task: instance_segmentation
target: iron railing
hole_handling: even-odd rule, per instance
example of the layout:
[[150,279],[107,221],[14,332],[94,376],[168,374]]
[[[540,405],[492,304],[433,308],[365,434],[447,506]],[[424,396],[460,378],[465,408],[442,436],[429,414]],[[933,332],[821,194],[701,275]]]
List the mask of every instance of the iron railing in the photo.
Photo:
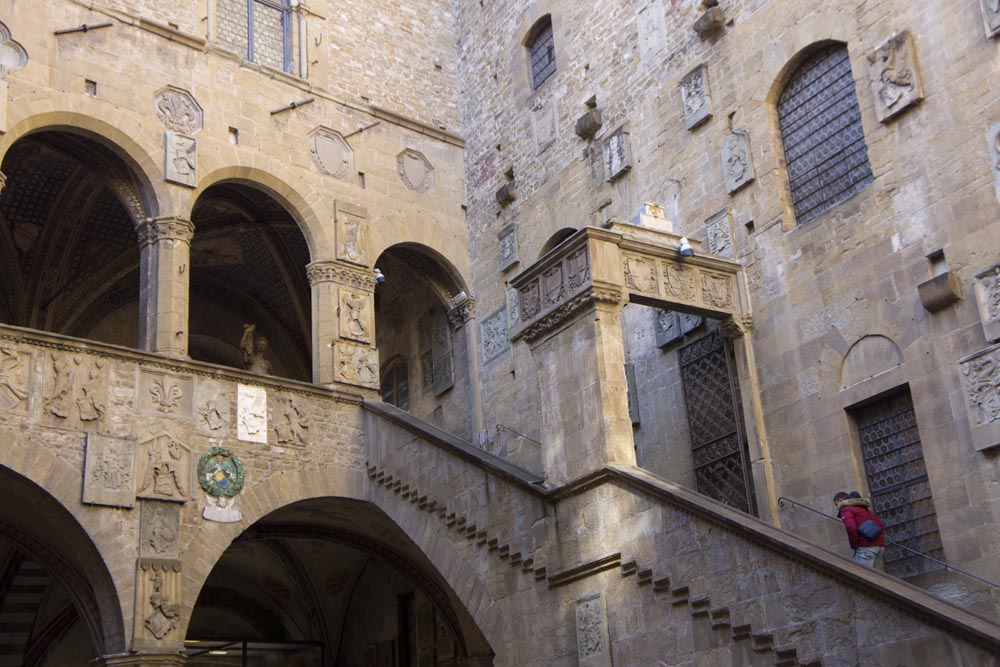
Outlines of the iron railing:
[[[993,582],[943,561],[886,538],[886,543],[909,552],[913,554],[929,560],[941,566],[946,570],[956,572],[986,584],[994,588],[1000,588],[1000,584]],[[829,520],[842,524],[839,518],[826,514],[809,506],[789,498],[783,496],[778,498],[778,507],[784,507],[785,501],[795,506],[802,508],[819,515]]]

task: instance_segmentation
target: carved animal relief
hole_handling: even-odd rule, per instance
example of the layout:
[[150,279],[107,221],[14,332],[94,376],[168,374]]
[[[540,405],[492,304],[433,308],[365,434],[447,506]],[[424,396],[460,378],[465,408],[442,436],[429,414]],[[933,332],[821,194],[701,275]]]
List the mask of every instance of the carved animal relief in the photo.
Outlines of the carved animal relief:
[[86,455],[84,475],[83,503],[119,507],[133,507],[135,500],[135,446],[133,441],[119,439],[88,433],[86,443]]
[[708,84],[707,66],[701,65],[683,78],[680,85],[681,98],[683,107],[684,124],[686,129],[693,129],[711,118],[712,114],[711,101]]
[[139,444],[138,461],[138,497],[184,503],[190,498],[191,462],[191,453],[188,447],[171,436],[164,434]]
[[869,71],[873,96],[876,101],[876,113],[880,122],[885,122],[923,99],[922,85],[916,63],[912,36],[907,31],[903,31],[892,36],[868,57]]

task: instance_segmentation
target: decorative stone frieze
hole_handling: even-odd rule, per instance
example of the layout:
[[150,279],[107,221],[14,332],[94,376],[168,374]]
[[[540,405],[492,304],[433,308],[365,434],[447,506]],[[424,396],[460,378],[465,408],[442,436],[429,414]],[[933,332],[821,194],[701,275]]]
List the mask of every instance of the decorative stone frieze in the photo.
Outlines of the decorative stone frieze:
[[499,247],[499,256],[500,270],[505,271],[515,265],[519,262],[517,224],[511,224],[506,226],[498,233]]
[[378,353],[377,349],[344,343],[339,343],[334,346],[334,356],[335,378],[339,382],[371,388],[377,388],[379,383],[379,376]]
[[197,143],[194,137],[167,130],[164,134],[164,177],[167,181],[193,188],[197,183]]
[[748,132],[733,130],[727,137],[724,143],[721,155],[721,160],[727,190],[731,195],[749,184],[756,178],[753,165]]
[[87,504],[133,508],[135,501],[135,442],[126,440],[88,433],[86,440],[86,454],[83,490],[83,502]]
[[736,257],[732,239],[732,211],[727,207],[710,216],[705,222],[706,232],[706,240],[711,254],[732,258]]
[[319,127],[310,133],[307,141],[309,154],[313,162],[321,173],[342,180],[349,178],[354,172],[354,153],[351,147],[339,132],[325,127]]
[[28,406],[31,371],[31,356],[20,352],[12,345],[0,345],[0,410],[7,412],[27,412]]
[[374,329],[374,315],[372,305],[372,298],[369,292],[360,291],[342,286],[339,290],[339,337],[366,343],[371,343]]
[[139,443],[137,458],[137,497],[148,499],[184,503],[190,498],[192,469],[191,454],[190,448],[172,436],[165,433]]
[[612,662],[606,610],[603,593],[598,593],[576,601],[576,634],[578,655],[577,660],[579,667],[612,667]]
[[243,441],[261,443],[267,443],[268,424],[267,413],[267,393],[263,387],[239,384],[237,388],[237,439]]
[[975,292],[985,338],[991,342],[1000,341],[1000,264],[996,264],[975,275]]
[[276,399],[276,405],[274,411],[274,416],[271,421],[276,443],[282,446],[304,447],[307,443],[307,438],[311,423],[304,407],[291,395],[279,395]]
[[172,86],[167,86],[154,96],[154,109],[156,117],[160,120],[168,132],[190,135],[197,133],[203,126],[203,110],[192,95],[185,90]]
[[894,34],[872,53],[868,56],[869,72],[873,96],[876,102],[876,114],[880,122],[886,122],[923,99],[923,89],[916,61],[912,36],[907,30]]
[[712,117],[712,108],[708,77],[707,65],[702,64],[687,74],[680,82],[680,90],[685,128],[691,130],[704,123]]
[[434,186],[434,168],[423,154],[413,149],[406,149],[397,155],[397,173],[402,183],[409,189],[420,192],[426,192]]
[[182,594],[181,560],[172,559],[140,558],[137,563],[135,620],[133,629],[135,642],[139,646],[155,645],[163,641],[181,641],[175,636],[181,620]]
[[614,181],[631,169],[631,152],[625,127],[621,126],[606,137],[602,143],[602,160],[604,180],[609,181]]
[[180,506],[175,503],[159,502],[145,499],[141,502],[140,515],[140,541],[139,552],[140,558],[149,558],[156,559],[165,558],[174,559],[179,558]]
[[367,267],[369,263],[368,253],[367,212],[365,208],[337,199],[334,203],[334,211],[336,238],[336,259]]
[[481,333],[483,362],[487,363],[498,357],[508,350],[510,345],[507,318],[507,311],[505,307],[492,314],[483,321]]
[[189,377],[177,376],[156,371],[142,370],[140,374],[138,386],[138,395],[136,404],[141,412],[165,416],[182,417],[186,418],[192,416],[193,396],[193,380]]
[[980,451],[1000,445],[1000,345],[994,345],[959,361],[959,367],[965,404],[974,447]]
[[980,0],[985,30],[988,37],[996,37],[1000,32],[1000,0]]

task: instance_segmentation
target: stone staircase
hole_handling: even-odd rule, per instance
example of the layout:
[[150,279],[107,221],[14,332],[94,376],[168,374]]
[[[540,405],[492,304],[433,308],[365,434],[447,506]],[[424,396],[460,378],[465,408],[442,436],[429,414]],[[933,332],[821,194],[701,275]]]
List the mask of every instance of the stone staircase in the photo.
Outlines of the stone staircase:
[[9,564],[7,581],[9,581],[0,611],[0,667],[23,667],[32,636],[32,631],[43,599],[51,581],[51,577],[42,565],[28,558],[16,556]]
[[[798,568],[823,575],[832,586],[841,587],[850,595],[876,599],[887,608],[942,630],[945,636],[1000,656],[1000,625],[931,596],[921,590],[882,573],[864,570],[843,558],[763,522],[660,479],[642,469],[626,466],[610,466],[562,489],[542,489],[526,470],[520,476],[510,471],[510,464],[443,434],[438,429],[380,405],[373,411],[416,435],[423,430],[423,444],[451,450],[454,455],[523,489],[527,504],[541,497],[548,503],[557,503],[583,490],[609,484],[720,529],[736,540],[790,557]],[[743,663],[779,667],[822,667],[825,656],[813,646],[800,647],[787,630],[765,626],[741,615],[732,603],[719,602],[705,582],[679,581],[668,572],[656,572],[656,567],[616,552],[583,565],[555,572],[535,559],[543,554],[522,552],[514,544],[519,538],[504,541],[491,532],[510,527],[477,525],[476,520],[432,492],[448,492],[436,483],[431,490],[420,488],[412,481],[417,466],[389,467],[371,459],[366,466],[369,478],[379,487],[400,497],[439,521],[442,527],[532,578],[536,585],[551,589],[613,568],[656,601],[677,610],[685,610],[693,624],[709,627],[715,642],[728,642],[743,655]],[[480,509],[471,512],[483,516]]]

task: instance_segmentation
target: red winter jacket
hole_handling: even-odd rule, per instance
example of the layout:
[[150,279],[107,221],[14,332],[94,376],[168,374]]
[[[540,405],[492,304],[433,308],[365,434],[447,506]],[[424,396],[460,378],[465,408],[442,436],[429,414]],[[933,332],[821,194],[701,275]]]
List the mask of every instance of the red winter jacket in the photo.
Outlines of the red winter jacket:
[[[871,511],[869,501],[862,498],[848,498],[838,504],[838,515],[842,520],[846,528],[851,548],[855,550],[860,547],[885,546],[885,527],[881,520]],[[858,533],[858,527],[868,519],[872,519],[884,530],[874,541],[869,539]]]

